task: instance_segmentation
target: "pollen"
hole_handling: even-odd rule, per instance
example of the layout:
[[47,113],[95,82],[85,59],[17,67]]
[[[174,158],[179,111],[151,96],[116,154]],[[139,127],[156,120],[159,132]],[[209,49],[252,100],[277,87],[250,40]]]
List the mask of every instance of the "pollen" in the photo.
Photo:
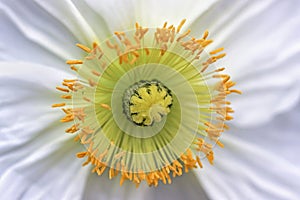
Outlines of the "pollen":
[[184,18],[177,27],[166,22],[160,27],[154,29],[141,26],[139,23],[135,23],[135,30],[126,30],[116,31],[107,39],[101,43],[83,44],[75,44],[84,54],[83,58],[65,61],[75,73],[77,78],[63,80],[61,86],[56,87],[63,102],[53,104],[52,108],[60,108],[65,115],[60,121],[71,125],[65,131],[70,137],[74,137],[74,141],[85,147],[84,151],[78,153],[77,157],[85,160],[82,166],[92,165],[91,172],[101,176],[106,170],[109,179],[120,176],[120,186],[126,181],[133,182],[137,187],[143,182],[155,187],[161,184],[171,184],[176,178],[198,168],[203,168],[206,163],[213,165],[215,157],[214,148],[226,148],[220,139],[221,135],[230,128],[225,122],[233,119],[233,110],[225,97],[234,94],[241,94],[241,91],[233,88],[236,84],[225,72],[225,67],[218,65],[219,61],[225,57],[224,48],[210,49],[212,41],[207,30],[198,38],[190,36],[191,30],[183,30],[186,21]]

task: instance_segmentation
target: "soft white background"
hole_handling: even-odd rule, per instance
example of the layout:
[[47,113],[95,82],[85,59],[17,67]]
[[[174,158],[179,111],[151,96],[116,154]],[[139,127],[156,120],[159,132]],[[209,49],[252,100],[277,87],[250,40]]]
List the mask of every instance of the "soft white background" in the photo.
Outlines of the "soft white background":
[[[299,102],[300,90],[300,0],[280,0],[217,0],[211,1],[205,0],[165,1],[151,0],[72,0],[0,0],[0,189],[1,199],[180,199],[288,199],[300,199],[300,183],[299,134],[300,106]],[[214,166],[205,165],[204,169],[196,171],[175,179],[173,184],[156,188],[148,188],[145,184],[136,190],[132,184],[119,185],[118,180],[108,180],[106,176],[98,177],[90,173],[88,167],[82,169],[80,160],[75,158],[76,152],[81,151],[80,145],[73,143],[71,137],[63,133],[66,126],[57,121],[63,115],[49,106],[58,100],[55,86],[64,78],[73,77],[64,60],[82,58],[82,52],[75,47],[75,43],[89,44],[95,40],[101,41],[116,30],[131,29],[136,21],[145,26],[154,27],[161,26],[166,21],[177,25],[184,17],[188,20],[185,29],[191,28],[193,36],[200,36],[205,29],[210,30],[210,36],[215,41],[211,48],[224,46],[228,55],[222,62],[244,94],[230,98],[235,110],[234,119],[231,124],[232,128],[221,138],[225,145],[224,149],[216,148],[216,160]]]

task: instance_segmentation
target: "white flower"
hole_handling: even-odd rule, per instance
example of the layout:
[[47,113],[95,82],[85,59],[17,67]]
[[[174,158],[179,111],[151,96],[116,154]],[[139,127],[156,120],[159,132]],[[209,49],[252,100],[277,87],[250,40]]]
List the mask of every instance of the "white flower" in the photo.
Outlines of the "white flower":
[[[103,1],[90,0],[82,1],[44,1],[40,0],[30,1],[12,1],[0,2],[0,39],[0,104],[1,108],[0,119],[0,192],[3,199],[130,199],[134,197],[138,199],[167,199],[197,199],[201,198],[220,199],[297,199],[300,194],[298,190],[300,174],[296,154],[299,148],[296,142],[299,113],[299,106],[295,107],[299,102],[299,30],[300,22],[299,18],[300,6],[298,0],[280,2],[274,1],[215,1],[211,2],[185,1]],[[59,101],[54,87],[64,78],[73,78],[65,64],[65,60],[83,57],[82,52],[74,47],[74,43],[91,44],[94,40],[102,41],[115,31],[131,29],[132,25],[137,21],[142,25],[153,27],[161,26],[166,20],[171,24],[176,24],[185,18],[194,35],[201,35],[206,28],[215,40],[211,48],[224,46],[228,55],[223,62],[228,65],[227,69],[238,83],[238,87],[245,93],[237,98],[232,98],[233,106],[236,111],[232,129],[221,138],[225,145],[224,149],[215,148],[216,154],[215,165],[176,178],[171,185],[164,185],[154,189],[143,185],[138,189],[127,183],[120,188],[118,181],[108,180],[106,176],[98,177],[90,173],[90,168],[81,168],[81,161],[75,158],[75,154],[85,148],[76,143],[67,135],[61,133],[69,126],[58,123],[62,115],[50,108],[51,104]]]

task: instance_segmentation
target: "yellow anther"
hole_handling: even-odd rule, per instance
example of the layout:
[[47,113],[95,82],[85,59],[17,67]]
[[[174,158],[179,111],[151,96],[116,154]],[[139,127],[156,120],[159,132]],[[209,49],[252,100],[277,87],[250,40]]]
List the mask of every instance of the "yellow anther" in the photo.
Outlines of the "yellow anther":
[[107,104],[100,104],[101,107],[108,110],[111,110],[111,107]]
[[68,89],[57,86],[56,89],[61,91],[64,92],[69,92],[69,90]]
[[203,32],[203,37],[201,37],[205,40],[206,40],[209,34],[208,30],[205,30],[204,34]]
[[224,148],[224,144],[223,143],[222,144],[219,140],[215,143],[222,148]]
[[72,95],[62,95],[61,98],[66,99],[71,99],[72,97]]
[[101,76],[101,73],[95,70],[92,70],[92,74],[96,75],[97,76]]
[[83,61],[81,60],[67,60],[66,63],[67,64],[71,65],[78,64],[83,64]]
[[176,41],[178,42],[190,34],[191,30],[190,29],[188,30],[184,33],[178,37]]
[[182,27],[186,21],[186,19],[183,19],[180,23],[178,27],[177,28],[176,34],[177,33],[179,33]]
[[232,93],[242,94],[243,93],[239,90],[233,89],[228,91]]
[[91,49],[81,44],[78,43],[75,45],[84,51],[88,53],[92,52],[91,51]]
[[53,108],[58,107],[62,107],[66,105],[65,103],[60,103],[56,104],[53,104],[52,106]]
[[216,54],[224,50],[223,46],[222,48],[219,48],[210,52],[210,54]]
[[72,69],[72,70],[77,72],[78,70],[73,64],[72,66],[71,64],[70,69]]

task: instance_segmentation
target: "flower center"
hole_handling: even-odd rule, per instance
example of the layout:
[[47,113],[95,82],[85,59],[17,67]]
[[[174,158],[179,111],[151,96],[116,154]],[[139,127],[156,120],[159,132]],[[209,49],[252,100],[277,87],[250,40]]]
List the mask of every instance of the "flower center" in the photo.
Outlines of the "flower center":
[[216,61],[224,57],[223,48],[219,48],[208,53],[203,50],[213,41],[208,38],[208,34],[206,30],[201,38],[189,37],[191,30],[181,33],[181,29],[186,20],[182,20],[178,27],[165,23],[162,28],[152,29],[144,28],[136,23],[136,29],[128,32],[115,32],[113,36],[100,44],[95,43],[90,47],[80,44],[76,45],[88,54],[81,60],[68,60],[67,64],[78,74],[78,79],[65,79],[61,86],[55,87],[61,92],[66,93],[61,96],[64,102],[52,105],[52,107],[61,107],[66,116],[62,118],[60,122],[74,122],[65,132],[78,135],[73,139],[86,146],[86,151],[77,154],[78,158],[88,158],[83,165],[93,164],[92,172],[102,175],[107,168],[110,179],[121,173],[120,185],[126,180],[134,182],[137,186],[143,181],[147,182],[149,186],[156,186],[160,183],[171,183],[173,178],[202,165],[201,159],[207,158],[210,164],[213,164],[214,156],[212,147],[216,144],[223,148],[223,144],[219,140],[220,134],[229,128],[224,122],[233,119],[230,115],[234,111],[229,107],[230,103],[226,99],[227,94],[242,92],[231,88],[235,85],[227,74],[220,74],[225,68],[213,68]]
[[123,111],[129,120],[130,121],[139,126],[152,126],[156,122],[160,122],[164,116],[166,116],[170,111],[171,106],[173,101],[171,91],[158,80],[146,81],[148,80],[142,80],[130,86],[125,92],[123,98]]

